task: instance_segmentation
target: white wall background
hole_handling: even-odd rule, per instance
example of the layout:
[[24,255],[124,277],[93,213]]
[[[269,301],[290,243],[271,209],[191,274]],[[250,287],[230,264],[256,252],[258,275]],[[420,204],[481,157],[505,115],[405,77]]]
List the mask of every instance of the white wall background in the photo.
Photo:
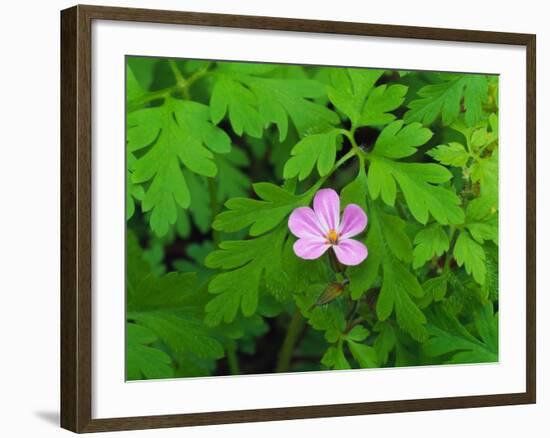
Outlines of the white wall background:
[[[59,10],[73,5],[72,1],[56,0],[44,1],[28,0],[4,2],[0,22],[0,44],[3,54],[0,67],[0,292],[2,309],[0,319],[0,408],[0,432],[3,436],[56,437],[71,434],[58,428],[59,366],[59,94]],[[550,163],[550,153],[543,146],[549,134],[546,124],[550,89],[544,81],[550,74],[547,57],[550,36],[544,2],[533,0],[506,3],[501,0],[420,1],[394,0],[390,2],[341,0],[332,2],[286,0],[268,1],[238,0],[231,2],[220,0],[111,0],[107,2],[89,1],[95,4],[306,18],[537,33],[538,115],[538,349],[538,404],[534,406],[506,407],[235,425],[104,434],[108,436],[173,437],[183,435],[193,438],[219,436],[231,438],[254,435],[270,437],[311,435],[316,437],[350,435],[365,436],[452,437],[542,437],[548,435],[550,406],[550,381],[545,378],[545,369],[550,362],[550,349],[542,347],[550,331],[550,324],[544,321],[548,305],[544,295],[550,284],[544,250],[550,239],[549,231],[544,225],[550,218],[550,210],[546,205],[549,177],[543,166]]]

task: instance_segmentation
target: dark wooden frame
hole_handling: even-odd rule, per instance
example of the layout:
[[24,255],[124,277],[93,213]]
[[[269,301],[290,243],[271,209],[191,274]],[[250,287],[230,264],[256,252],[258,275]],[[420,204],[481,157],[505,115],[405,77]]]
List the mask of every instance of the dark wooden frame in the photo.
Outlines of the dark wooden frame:
[[[506,405],[536,403],[536,276],[535,233],[536,201],[535,196],[536,142],[536,35],[509,33],[418,27],[249,16],[87,6],[76,6],[61,12],[61,426],[75,432],[89,432],[296,419]],[[91,249],[92,245],[91,192],[92,163],[91,148],[91,24],[93,20],[112,20],[306,32],[501,44],[525,46],[527,51],[527,137],[527,250],[526,392],[518,393],[314,406],[120,418],[92,419],[92,386]]]

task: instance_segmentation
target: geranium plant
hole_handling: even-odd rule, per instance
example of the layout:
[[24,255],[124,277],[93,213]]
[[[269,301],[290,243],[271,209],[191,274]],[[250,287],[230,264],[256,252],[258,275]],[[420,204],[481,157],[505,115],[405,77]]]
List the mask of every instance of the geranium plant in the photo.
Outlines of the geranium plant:
[[470,74],[127,57],[127,173],[126,196],[127,238],[127,378],[134,379],[489,362],[498,361],[498,76]]

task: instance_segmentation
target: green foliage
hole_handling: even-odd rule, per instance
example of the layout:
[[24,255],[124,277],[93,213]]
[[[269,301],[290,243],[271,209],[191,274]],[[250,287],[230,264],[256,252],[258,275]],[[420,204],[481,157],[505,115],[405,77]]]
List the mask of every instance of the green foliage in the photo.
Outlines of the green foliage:
[[432,156],[434,159],[444,165],[459,167],[464,167],[469,160],[470,156],[461,143],[451,142],[447,145],[441,145],[434,148],[428,152],[428,155]]
[[162,106],[141,109],[129,114],[127,120],[128,125],[127,138],[129,151],[136,152],[148,149],[134,164],[131,179],[133,184],[151,182],[142,199],[142,208],[144,212],[151,211],[150,226],[156,234],[161,236],[167,233],[169,225],[175,224],[177,216],[177,206],[189,208],[191,201],[191,194],[188,182],[182,170],[182,164],[194,174],[213,177],[218,173],[213,153],[226,153],[230,151],[230,140],[225,132],[213,126],[209,120],[208,107],[195,102],[181,101],[168,97]]
[[331,82],[328,93],[329,98],[334,105],[338,109],[349,118],[353,126],[375,126],[387,124],[397,117],[389,112],[396,109],[403,103],[407,87],[399,84],[374,86],[377,81],[383,74],[384,70],[356,69],[349,68],[347,69],[333,69],[330,74]]
[[475,334],[472,333],[453,316],[441,309],[436,309],[433,319],[433,323],[428,328],[431,337],[423,346],[423,351],[427,356],[444,358],[442,363],[473,363],[494,362],[498,360],[498,314],[493,314],[492,305],[489,304],[476,310],[474,322]]
[[[369,69],[127,57],[126,72],[126,215],[127,223],[126,372],[128,380],[273,372],[493,362],[498,360],[498,77],[476,74],[417,72]],[[297,238],[288,230],[288,219],[294,208],[311,206],[315,195],[321,188],[332,188],[340,194],[340,210],[354,203],[367,213],[368,226],[353,238],[366,244],[369,256],[356,267],[337,264],[332,248],[316,260],[301,260],[293,250]]]
[[129,380],[152,379],[173,377],[174,372],[171,366],[172,359],[164,352],[150,345],[158,341],[157,337],[153,331],[145,327],[134,324],[126,324],[127,345],[126,360],[126,378]]
[[432,124],[440,114],[444,125],[449,125],[456,120],[461,111],[461,103],[465,109],[465,120],[468,126],[474,126],[482,117],[482,103],[486,100],[488,89],[488,84],[486,76],[469,74],[441,74],[438,83],[427,85],[418,91],[419,99],[412,100],[408,105],[410,109],[405,115],[404,119],[406,123],[421,122],[425,125]]
[[379,320],[384,321],[390,316],[393,310],[395,311],[397,322],[399,326],[408,332],[417,340],[422,341],[426,336],[426,331],[424,327],[426,319],[422,312],[413,301],[413,297],[419,298],[423,296],[424,292],[418,281],[403,265],[398,262],[386,263],[383,266],[383,285],[377,302],[376,311]]
[[281,267],[284,239],[287,231],[280,226],[277,230],[256,239],[237,241],[225,241],[220,244],[220,249],[211,253],[206,260],[206,265],[211,268],[220,268],[231,271],[219,274],[209,283],[209,292],[219,295],[206,305],[207,316],[206,323],[210,325],[218,325],[221,321],[230,322],[234,320],[240,307],[244,316],[251,316],[258,308],[260,282],[265,271],[266,278],[270,275],[277,275]]
[[217,125],[227,114],[233,130],[239,137],[244,133],[256,138],[261,138],[265,126],[273,123],[278,127],[280,141],[286,138],[290,119],[298,131],[300,135],[305,135],[310,129],[321,129],[337,122],[337,116],[324,106],[308,100],[323,96],[324,92],[322,84],[312,79],[265,78],[261,76],[265,69],[258,69],[251,65],[243,64],[223,69],[213,89],[210,101],[210,109],[213,122]]
[[309,135],[296,144],[291,153],[292,157],[286,162],[283,175],[288,179],[298,176],[299,180],[304,180],[310,175],[316,163],[318,172],[321,177],[325,176],[330,172],[334,165],[336,157],[338,131],[334,130],[327,133]]
[[227,232],[234,232],[251,225],[250,232],[251,236],[256,236],[273,229],[296,207],[307,204],[311,199],[313,195],[313,191],[300,196],[295,195],[282,188],[270,183],[258,183],[253,185],[254,190],[261,200],[245,198],[233,198],[226,202],[225,206],[228,210],[221,213],[217,216],[213,224],[214,229]]
[[387,126],[380,134],[372,152],[369,156],[370,162],[368,185],[371,198],[376,199],[380,196],[387,205],[391,206],[395,204],[397,192],[397,184],[399,184],[406,202],[412,214],[419,223],[426,224],[430,213],[440,224],[461,223],[464,219],[464,215],[460,205],[460,198],[448,188],[440,185],[449,181],[452,177],[451,172],[444,167],[433,163],[416,163],[395,161],[395,159],[408,157],[416,152],[416,148],[428,141],[431,136],[431,132],[417,123],[404,126],[402,121],[396,121]]
[[436,256],[442,256],[449,248],[450,243],[448,235],[443,228],[438,224],[431,224],[431,225],[419,231],[416,235],[414,240],[415,248],[413,254],[413,267],[418,268],[424,265],[429,260]]
[[[202,322],[204,315],[204,295],[196,288],[196,273],[169,273],[158,278],[152,274],[134,235],[128,234],[127,238],[128,262],[129,268],[127,274],[127,320],[132,323],[127,325],[128,335],[127,359],[129,364],[128,379],[136,376],[140,372],[147,378],[167,377],[174,373],[168,365],[172,362],[165,353],[150,346],[153,342],[160,342],[174,354],[180,354],[189,358],[218,359],[224,356],[223,348],[214,335]],[[168,375],[154,375],[145,363],[144,353],[152,362],[165,364],[159,370],[167,371]]]
[[468,274],[472,274],[475,280],[482,285],[485,281],[486,270],[485,265],[485,253],[481,245],[472,239],[467,231],[462,231],[457,240],[454,249],[454,256],[459,266],[464,265]]

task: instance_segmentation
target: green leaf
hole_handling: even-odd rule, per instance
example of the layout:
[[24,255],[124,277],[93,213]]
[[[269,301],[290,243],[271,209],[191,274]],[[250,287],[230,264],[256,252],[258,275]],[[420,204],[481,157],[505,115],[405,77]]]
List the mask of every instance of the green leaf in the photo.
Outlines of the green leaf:
[[372,198],[376,199],[380,196],[387,205],[394,206],[397,190],[397,184],[399,184],[412,215],[422,224],[428,223],[429,213],[440,223],[444,224],[453,223],[462,223],[464,219],[463,210],[459,207],[460,198],[450,190],[437,184],[445,183],[451,179],[452,175],[445,167],[431,163],[426,164],[422,163],[396,162],[393,157],[405,157],[414,153],[416,147],[429,139],[431,132],[417,124],[410,125],[403,128],[403,121],[395,121],[383,129],[372,152],[368,157],[370,161],[368,180],[369,192]]
[[454,74],[442,76],[444,81],[436,84],[424,86],[417,92],[420,99],[412,100],[409,104],[409,108],[404,117],[405,123],[418,122],[428,125],[434,122],[441,113],[443,125],[449,125],[459,116],[462,100],[465,110],[465,119],[468,126],[473,126],[481,119],[482,111],[482,103],[487,99],[488,84],[486,76],[474,74]]
[[163,106],[142,109],[129,114],[127,135],[128,149],[132,152],[148,148],[135,164],[131,179],[133,183],[151,182],[142,199],[142,208],[144,212],[151,211],[150,226],[158,236],[166,235],[170,225],[176,222],[178,205],[183,208],[189,208],[191,201],[191,196],[187,182],[182,171],[182,165],[194,173],[211,177],[216,176],[217,170],[212,152],[227,153],[230,149],[230,138],[221,130],[213,126],[209,120],[208,107],[198,103],[167,98]]
[[363,326],[361,325],[356,325],[346,334],[342,337],[348,341],[363,342],[368,336],[370,331]]
[[213,89],[210,101],[210,112],[213,123],[217,125],[224,117],[227,112],[233,131],[240,136],[244,133],[256,138],[261,138],[263,131],[263,120],[258,112],[256,100],[254,94],[247,88],[240,83],[230,78],[217,80]]
[[250,178],[243,172],[243,168],[249,166],[250,162],[248,157],[244,151],[234,146],[228,154],[220,155],[216,155],[216,164],[218,168],[218,173],[216,177],[218,183],[216,186],[217,188],[218,198],[223,200],[234,197],[243,197],[247,196],[251,186]]
[[481,244],[489,240],[493,241],[498,246],[498,215],[494,210],[490,199],[484,196],[471,200],[466,210],[466,221],[465,225],[471,235],[477,242]]
[[441,166],[434,164],[410,163],[396,162],[378,157],[372,157],[369,172],[369,192],[374,200],[381,194],[384,202],[388,205],[393,206],[395,201],[396,191],[396,181],[400,186],[409,209],[416,220],[424,225],[428,222],[430,212],[436,221],[442,224],[454,223],[459,225],[464,219],[464,214],[460,206],[460,198],[450,190],[436,184],[448,181],[452,175],[448,170]]
[[126,66],[126,98],[127,102],[131,101],[139,97],[143,94],[143,90],[135,76],[133,71],[128,63]]
[[291,157],[285,164],[283,173],[285,180],[297,176],[301,182],[311,174],[316,163],[318,172],[321,177],[326,176],[331,170],[335,163],[337,139],[339,132],[334,130],[327,133],[319,134],[313,134],[305,137],[294,146],[291,152]]
[[395,311],[397,322],[400,327],[409,333],[417,340],[421,342],[426,338],[427,334],[425,327],[426,319],[424,315],[414,302],[411,297],[419,298],[423,296],[423,291],[416,277],[409,272],[402,264],[396,261],[395,263],[383,263],[383,284],[376,305],[376,312],[379,320],[384,321]]
[[136,238],[133,234],[128,234],[127,239],[128,264],[127,281],[127,319],[148,328],[175,353],[214,359],[222,357],[224,353],[223,349],[210,330],[201,322],[204,316],[205,294],[200,292],[196,286],[196,273],[183,274],[174,272],[158,277],[152,274],[148,265],[143,259],[143,255]]
[[395,331],[392,325],[386,322],[378,321],[374,327],[374,331],[378,333],[373,345],[379,359],[380,365],[385,365],[388,361],[390,352],[395,348],[396,344],[396,338]]
[[344,207],[351,203],[357,204],[367,213],[368,219],[367,236],[365,242],[369,252],[367,260],[359,266],[352,266],[346,269],[346,274],[350,282],[349,287],[352,299],[356,300],[372,287],[378,276],[380,263],[381,263],[384,247],[380,237],[381,232],[378,227],[378,223],[376,218],[367,205],[367,179],[364,167],[360,167],[357,177],[350,183],[341,190],[341,202]]
[[400,84],[373,86],[383,73],[383,70],[349,68],[347,69],[336,69],[331,72],[331,85],[328,92],[329,100],[352,121],[352,126],[375,126],[387,124],[395,119],[395,115],[389,113],[401,105],[407,90],[406,86]]
[[422,285],[422,289],[424,290],[424,296],[416,301],[420,308],[423,309],[429,306],[433,302],[438,302],[442,300],[446,296],[448,286],[449,274],[442,274],[442,275],[427,279]]
[[343,333],[341,336],[345,341],[352,355],[358,363],[361,368],[375,368],[379,367],[379,362],[376,350],[371,346],[363,343],[370,333],[366,328],[361,325],[356,325],[347,333]]
[[425,144],[433,135],[429,129],[425,128],[419,123],[412,123],[403,127],[404,122],[401,120],[397,120],[384,128],[378,137],[374,146],[373,153],[391,159],[397,159],[407,157],[417,152],[418,147]]
[[365,243],[368,249],[369,253],[367,260],[360,266],[353,266],[347,269],[346,273],[350,281],[350,290],[352,299],[357,299],[363,295],[368,289],[372,287],[378,278],[381,264],[399,260],[409,263],[412,259],[412,245],[409,238],[405,232],[405,222],[399,217],[382,212],[375,202],[370,201],[367,210],[369,221],[367,232],[367,237]]
[[127,323],[126,326],[126,376],[127,380],[155,379],[174,377],[174,371],[171,358],[164,352],[152,346],[158,339],[154,332],[147,328],[136,324]]
[[144,191],[142,186],[138,184],[134,184],[132,181],[132,175],[131,171],[133,170],[135,165],[136,159],[133,154],[127,151],[127,161],[126,184],[126,219],[129,220],[133,215],[135,211],[135,200],[142,200],[144,195]]
[[487,291],[485,290],[485,284],[482,288],[465,270],[451,270],[448,274],[448,292],[444,303],[447,310],[457,317],[461,315],[472,315],[479,306],[487,303]]
[[477,333],[486,346],[493,352],[498,353],[498,313],[493,313],[493,303],[487,303],[487,304],[479,308],[474,315],[474,323]]
[[337,370],[341,370],[350,369],[351,367],[348,361],[345,356],[342,343],[336,344],[338,345],[330,346],[321,360],[322,364],[329,368]]
[[246,68],[226,71],[216,83],[213,90],[210,102],[212,119],[216,125],[228,114],[233,131],[238,135],[245,133],[256,138],[261,138],[264,126],[274,123],[278,127],[280,142],[286,138],[288,131],[288,119],[292,120],[300,136],[306,135],[311,129],[316,130],[325,129],[338,122],[337,115],[324,106],[310,100],[324,95],[324,89],[321,83],[311,79],[297,79],[287,78],[283,79],[258,77],[265,71],[257,71]]
[[398,216],[382,213],[378,211],[378,215],[384,240],[386,246],[397,259],[407,263],[412,260],[412,245],[410,240],[405,231],[406,222]]
[[167,344],[176,354],[195,355],[201,358],[218,359],[224,356],[224,350],[220,343],[213,337],[213,333],[204,327],[203,321],[196,317],[190,317],[186,310],[169,312],[163,311],[133,312],[128,312],[128,317],[149,328],[155,332],[161,340]]
[[233,198],[226,202],[225,206],[228,210],[224,211],[217,215],[212,225],[214,229],[227,232],[232,232],[237,231],[251,225],[250,232],[251,236],[256,236],[273,229],[295,208],[309,203],[315,191],[315,186],[307,192],[302,195],[295,195],[276,185],[269,183],[258,183],[253,185],[253,189],[260,198],[260,200],[245,198]]
[[465,266],[466,272],[473,277],[478,284],[483,285],[486,279],[485,252],[482,246],[470,237],[469,233],[466,231],[461,231],[454,248],[454,256],[459,266]]
[[368,97],[363,108],[359,122],[359,126],[375,126],[387,124],[395,120],[396,116],[389,112],[398,108],[403,102],[408,88],[400,84],[393,85],[382,85],[374,88]]
[[[138,83],[141,90],[149,90],[153,81],[155,67],[158,63],[158,59],[150,57],[132,56],[126,57],[127,71],[131,70],[133,78],[131,79],[127,76],[126,88],[128,101],[138,97],[140,95],[129,90],[136,86],[130,83],[134,80]],[[133,97],[130,100],[129,94]]]
[[211,253],[206,259],[206,265],[211,268],[220,268],[229,271],[217,274],[209,284],[209,292],[218,295],[206,305],[207,316],[205,320],[208,325],[213,326],[234,320],[240,308],[244,316],[252,316],[258,307],[260,284],[263,275],[280,275],[284,243],[287,236],[287,229],[286,224],[271,232],[255,239],[240,241],[225,241],[220,243],[219,249]]
[[338,119],[336,114],[324,106],[309,100],[319,98],[325,95],[324,86],[319,82],[312,79],[283,79],[255,78],[244,79],[257,98],[259,111],[265,122],[274,122],[279,130],[279,140],[283,141],[287,136],[288,117],[292,121],[300,137],[307,135],[313,132],[323,130],[337,123]]
[[487,77],[483,75],[467,75],[465,78],[464,101],[465,113],[465,121],[468,126],[474,126],[482,117],[482,103],[487,100],[488,90],[488,84]]
[[498,209],[498,151],[496,148],[489,157],[481,159],[474,163],[471,168],[471,180],[480,184],[480,193],[493,208]]
[[432,224],[427,227],[419,231],[415,237],[414,242],[415,246],[413,254],[413,268],[417,269],[425,264],[429,260],[436,256],[440,256],[449,249],[449,236],[441,226],[437,224]]
[[377,81],[383,74],[383,70],[349,68],[347,69],[331,69],[330,76],[331,85],[328,89],[328,95],[333,105],[345,114],[352,122],[352,124],[357,125],[365,104],[365,100]]
[[378,357],[375,349],[371,346],[361,343],[353,341],[348,339],[347,342],[348,347],[352,355],[359,364],[361,368],[377,368],[380,366]]
[[341,205],[344,207],[352,203],[360,206],[365,211],[367,211],[367,178],[364,167],[361,165],[356,178],[342,189],[340,193]]
[[329,305],[319,306],[315,305],[318,299],[323,293],[327,285],[326,283],[312,284],[301,293],[296,295],[296,303],[304,317],[308,319],[308,324],[316,330],[325,332],[325,338],[330,342],[336,342],[341,339],[346,326],[346,321],[343,307],[340,306],[338,301],[331,302]]
[[436,319],[427,326],[431,338],[421,346],[423,353],[431,357],[452,356],[444,363],[473,363],[494,362],[498,361],[498,315],[493,315],[492,304],[488,304],[475,314],[476,328],[481,335],[481,340],[472,335],[456,318],[447,313],[440,315],[436,315]]
[[315,260],[305,260],[296,256],[293,249],[295,238],[289,235],[284,244],[281,263],[280,266],[281,272],[269,271],[265,282],[265,286],[268,291],[280,301],[286,301],[292,299],[309,288],[313,284],[322,281],[326,284],[329,280],[327,273],[327,266],[323,258]]
[[188,185],[191,197],[189,212],[198,228],[202,233],[206,233],[210,228],[212,221],[212,214],[207,179],[184,169],[183,173]]
[[462,144],[455,142],[451,142],[447,145],[440,145],[434,148],[427,152],[427,154],[434,158],[434,159],[442,164],[450,166],[460,167],[464,167],[467,163],[470,157],[469,153],[467,152]]
[[486,302],[487,300],[498,301],[499,281],[499,260],[498,247],[495,245],[486,245],[484,249],[486,253],[486,272],[487,270],[486,280],[482,288],[482,302]]

